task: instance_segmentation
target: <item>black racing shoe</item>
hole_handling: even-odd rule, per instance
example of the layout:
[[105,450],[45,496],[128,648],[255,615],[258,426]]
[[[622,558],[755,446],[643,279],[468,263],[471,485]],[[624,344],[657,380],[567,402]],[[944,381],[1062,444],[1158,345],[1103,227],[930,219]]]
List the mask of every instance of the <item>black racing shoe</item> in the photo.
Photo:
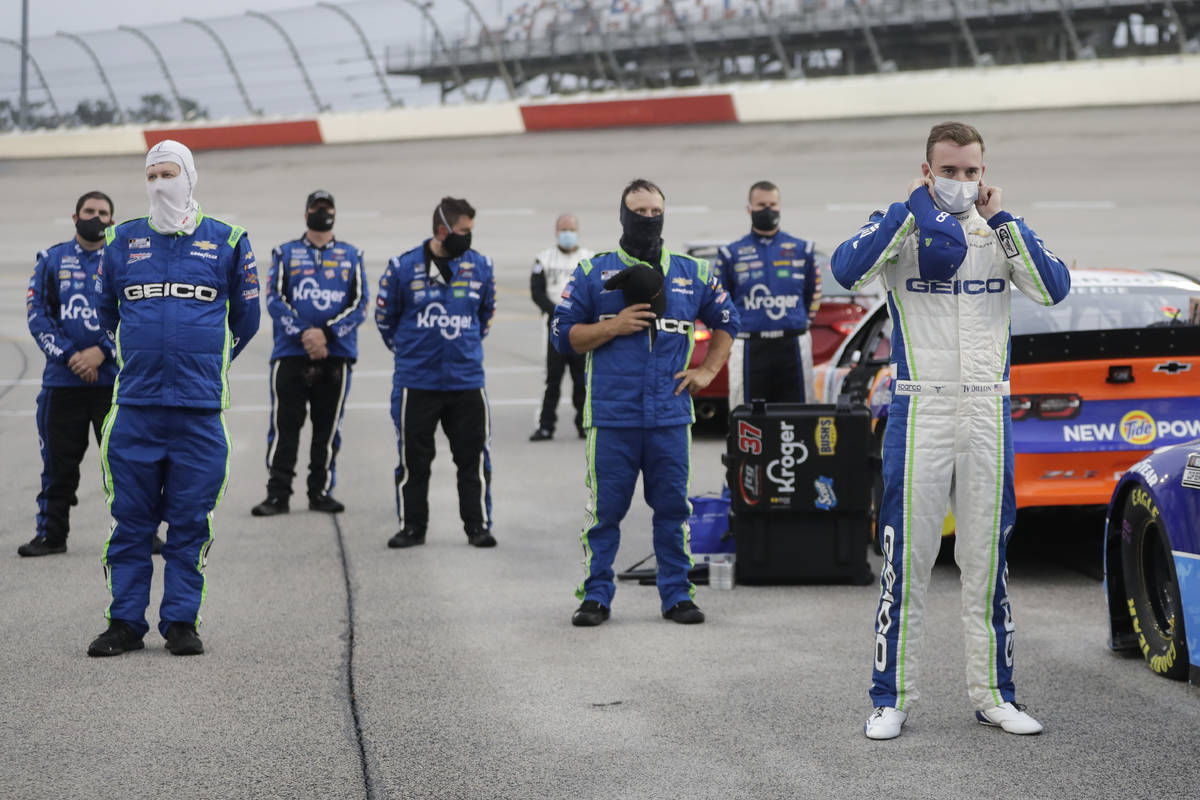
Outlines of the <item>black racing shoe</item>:
[[581,425],[577,425],[576,428],[579,439],[585,439],[587,434],[585,428]]
[[152,555],[160,555],[165,544],[164,540],[157,534],[155,534],[152,544]]
[[529,441],[534,442],[550,440],[553,438],[553,431],[545,428],[538,428],[529,436]]
[[195,629],[192,625],[181,622],[171,622],[167,630],[165,647],[175,656],[187,656],[203,654],[204,650],[202,642]]
[[18,554],[22,557],[37,557],[55,554],[61,554],[66,552],[67,548],[65,540],[58,542],[53,542],[45,537],[35,537],[29,542],[18,547]]
[[388,547],[393,549],[406,548],[418,545],[423,545],[425,542],[425,528],[405,527],[390,538],[387,543]]
[[111,620],[108,629],[95,638],[88,647],[87,654],[91,657],[107,657],[120,655],[126,652],[144,649],[143,639],[125,622],[118,620]]
[[285,497],[269,496],[263,501],[251,510],[251,514],[256,517],[265,517],[288,513],[289,511],[289,500]]
[[496,547],[497,542],[489,530],[481,527],[467,527],[466,533],[469,544],[475,547],[484,548]]
[[699,624],[705,622],[705,615],[692,600],[685,600],[677,603],[667,610],[663,612],[663,617],[680,624]]
[[309,497],[308,506],[309,510],[328,513],[339,513],[345,511],[345,506],[327,493],[322,495]]
[[600,625],[610,617],[610,609],[599,602],[594,600],[585,600],[573,614],[571,621],[573,626],[582,627],[592,627]]

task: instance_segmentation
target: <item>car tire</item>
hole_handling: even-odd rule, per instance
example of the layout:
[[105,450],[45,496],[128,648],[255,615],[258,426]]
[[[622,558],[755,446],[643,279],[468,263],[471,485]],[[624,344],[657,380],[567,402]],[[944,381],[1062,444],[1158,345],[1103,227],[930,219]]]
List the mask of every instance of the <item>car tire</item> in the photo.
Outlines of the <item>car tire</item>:
[[1136,485],[1125,497],[1120,516],[1122,544],[1121,558],[1127,604],[1135,637],[1151,670],[1170,679],[1183,680],[1188,677],[1189,665],[1182,606],[1168,538],[1161,515],[1151,493]]

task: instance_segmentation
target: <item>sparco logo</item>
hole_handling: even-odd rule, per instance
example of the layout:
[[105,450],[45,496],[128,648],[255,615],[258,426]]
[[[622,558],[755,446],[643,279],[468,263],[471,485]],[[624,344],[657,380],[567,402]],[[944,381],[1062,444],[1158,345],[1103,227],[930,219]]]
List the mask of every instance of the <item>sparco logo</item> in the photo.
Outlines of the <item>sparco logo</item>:
[[892,607],[895,602],[894,589],[897,575],[893,565],[894,543],[895,534],[892,526],[888,525],[883,530],[882,539],[883,569],[881,578],[882,590],[877,618],[875,652],[875,670],[884,671],[888,665],[888,650],[887,635],[893,624]]
[[805,462],[808,456],[808,449],[804,442],[796,440],[794,426],[785,421],[780,422],[780,449],[781,457],[770,462],[767,466],[766,472],[767,476],[776,486],[780,494],[792,494],[795,490],[795,477],[794,467]]
[[448,314],[444,306],[440,303],[431,303],[417,315],[417,325],[419,329],[425,329],[438,328],[443,337],[449,340],[457,339],[463,330],[470,330],[472,323],[472,317],[467,315],[456,315]]
[[84,295],[74,294],[69,298],[68,303],[60,307],[60,317],[65,320],[81,320],[87,329],[93,331],[98,331],[99,329],[96,313],[90,306]]
[[132,301],[139,301],[145,299],[169,297],[183,299],[193,299],[205,302],[212,302],[216,300],[218,293],[217,288],[184,283],[163,282],[150,284],[130,285],[124,288],[125,299]]
[[767,317],[773,320],[781,320],[789,310],[796,308],[799,304],[801,298],[796,295],[784,295],[774,296],[766,286],[760,284],[754,286],[743,300],[743,305],[747,311],[765,310]]
[[346,295],[345,291],[322,289],[313,277],[302,278],[296,286],[293,296],[296,301],[306,300],[311,302],[314,308],[324,311],[329,309],[334,302],[342,303]]

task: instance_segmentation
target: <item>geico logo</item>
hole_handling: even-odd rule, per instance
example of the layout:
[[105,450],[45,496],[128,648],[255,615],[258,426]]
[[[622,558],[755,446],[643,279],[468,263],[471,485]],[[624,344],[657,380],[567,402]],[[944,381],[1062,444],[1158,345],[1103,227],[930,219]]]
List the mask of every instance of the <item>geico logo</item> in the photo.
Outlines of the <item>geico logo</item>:
[[298,301],[303,300],[310,301],[314,307],[320,310],[328,310],[334,302],[342,302],[346,295],[345,291],[334,290],[321,288],[315,279],[311,277],[303,278],[297,285],[293,293],[293,298]]
[[805,462],[808,456],[807,447],[803,441],[795,439],[795,426],[783,421],[780,427],[780,458],[775,459],[768,463],[766,471],[767,476],[777,487],[780,494],[792,494],[795,490],[795,477],[794,467]]
[[956,295],[960,294],[975,295],[987,293],[1002,293],[1007,290],[1007,281],[1000,278],[994,278],[986,280],[973,279],[946,281],[934,281],[917,278],[910,278],[906,283],[906,290],[913,293]]
[[218,295],[217,288],[183,283],[162,282],[158,283],[125,286],[124,295],[127,300],[134,301],[146,299],[168,297],[182,299],[193,299],[205,302],[212,302],[216,300]]
[[790,309],[795,309],[799,304],[801,298],[797,295],[772,295],[768,288],[760,284],[753,287],[743,300],[744,309],[752,311],[764,310],[768,318],[775,320],[782,319]]
[[98,331],[99,327],[95,310],[91,308],[85,296],[78,294],[71,296],[66,304],[60,307],[60,317],[65,320],[82,320],[87,330]]
[[665,318],[656,319],[655,325],[658,330],[665,333],[675,333],[685,335],[691,332],[694,324],[690,321]]
[[457,338],[463,330],[471,329],[472,324],[472,317],[467,315],[456,315],[448,314],[444,306],[439,303],[431,303],[417,315],[417,325],[419,329],[428,329],[437,328],[443,337],[449,340]]
[[884,528],[881,538],[881,548],[883,552],[882,589],[877,618],[875,652],[875,668],[880,671],[885,670],[888,664],[887,635],[893,624],[891,609],[895,602],[894,587],[897,575],[893,565],[894,543],[895,536],[893,527],[889,525]]

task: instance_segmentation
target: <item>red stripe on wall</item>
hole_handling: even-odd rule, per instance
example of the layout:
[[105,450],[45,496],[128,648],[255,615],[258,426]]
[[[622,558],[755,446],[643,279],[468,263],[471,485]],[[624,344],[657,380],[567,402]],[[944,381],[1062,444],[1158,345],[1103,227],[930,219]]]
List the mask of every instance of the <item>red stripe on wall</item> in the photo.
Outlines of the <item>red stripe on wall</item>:
[[674,125],[738,121],[731,94],[574,103],[563,103],[522,106],[521,111],[527,131],[559,130],[611,127]]
[[244,125],[159,129],[148,129],[143,132],[148,148],[166,139],[177,140],[193,150],[233,149],[302,144],[320,144],[322,140],[317,120],[298,121]]

